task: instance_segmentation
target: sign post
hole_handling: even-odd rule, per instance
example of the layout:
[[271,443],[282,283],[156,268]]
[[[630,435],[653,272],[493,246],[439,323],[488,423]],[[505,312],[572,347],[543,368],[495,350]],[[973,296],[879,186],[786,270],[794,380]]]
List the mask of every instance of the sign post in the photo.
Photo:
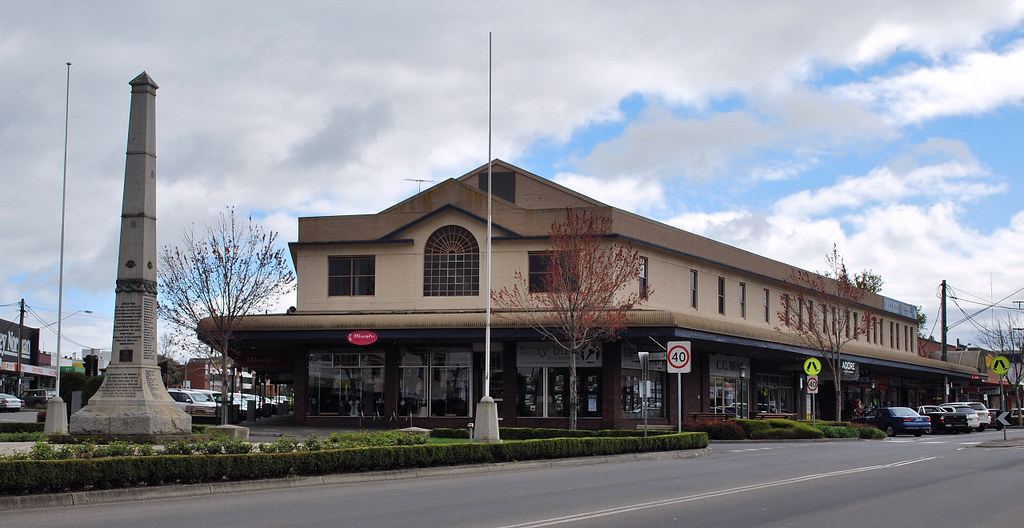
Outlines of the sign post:
[[691,372],[692,361],[691,342],[687,341],[676,341],[667,343],[667,371],[677,373],[677,392],[678,432],[682,432],[683,411],[682,406],[682,373],[687,373]]
[[[812,424],[816,425],[815,397],[818,387],[818,380],[817,376],[821,371],[821,362],[816,358],[811,357],[811,358],[806,359],[803,365],[805,373],[808,375],[807,382],[807,391],[811,396],[811,404]],[[813,380],[813,391],[812,388],[812,378]]]
[[[1005,404],[1005,398],[1003,390],[1004,378],[1009,372],[1010,361],[1004,356],[1000,355],[993,358],[991,365],[992,371],[999,375],[1000,385],[1000,405]],[[1005,423],[1002,429],[1003,430],[1004,442],[1007,438],[1006,435],[1006,431],[1008,423]],[[1005,422],[1003,415],[1007,413],[1002,413],[996,418],[1001,421]]]
[[812,426],[816,427],[816,414],[814,411],[815,401],[815,397],[818,392],[818,377],[813,375],[807,377],[806,381],[806,385],[807,393],[811,395],[812,417]]

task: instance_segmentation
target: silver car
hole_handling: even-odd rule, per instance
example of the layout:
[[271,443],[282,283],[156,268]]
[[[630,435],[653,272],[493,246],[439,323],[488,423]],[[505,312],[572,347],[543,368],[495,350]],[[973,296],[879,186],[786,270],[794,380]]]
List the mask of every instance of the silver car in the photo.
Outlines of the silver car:
[[13,395],[5,393],[0,393],[0,410],[10,412],[16,412],[20,411],[24,404],[21,399]]

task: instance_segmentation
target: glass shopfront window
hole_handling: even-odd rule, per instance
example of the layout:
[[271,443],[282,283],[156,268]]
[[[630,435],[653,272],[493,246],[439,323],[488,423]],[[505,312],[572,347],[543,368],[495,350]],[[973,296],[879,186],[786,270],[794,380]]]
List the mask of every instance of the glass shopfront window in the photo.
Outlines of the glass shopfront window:
[[787,376],[763,374],[758,376],[757,413],[795,413],[794,389],[791,385],[791,378]]
[[402,416],[470,417],[472,395],[471,390],[471,368],[472,352],[467,349],[455,349],[431,347],[417,347],[403,349],[400,362],[400,373],[398,413]]
[[379,351],[359,352],[320,350],[309,353],[309,392],[308,411],[311,416],[321,415],[342,416],[368,416],[379,415],[383,410],[384,364],[384,353]]
[[[664,351],[654,343],[646,343],[635,341],[623,341],[621,360],[622,373],[620,386],[621,396],[621,412],[624,418],[643,418],[642,408],[642,372],[638,352],[643,351],[653,353]],[[648,418],[665,418],[665,390],[667,363],[659,361],[651,361],[649,365],[648,373],[651,391],[647,399],[646,413]]]
[[748,400],[749,384],[748,375],[750,368],[748,358],[733,356],[709,354],[709,412],[716,413],[735,414],[743,419],[749,417]]
[[[568,353],[549,343],[520,343],[517,352],[517,415],[523,417],[567,417],[569,413],[569,382]],[[601,417],[601,359],[600,350],[594,349],[577,358],[577,392],[579,399],[579,407],[577,415],[581,417]]]

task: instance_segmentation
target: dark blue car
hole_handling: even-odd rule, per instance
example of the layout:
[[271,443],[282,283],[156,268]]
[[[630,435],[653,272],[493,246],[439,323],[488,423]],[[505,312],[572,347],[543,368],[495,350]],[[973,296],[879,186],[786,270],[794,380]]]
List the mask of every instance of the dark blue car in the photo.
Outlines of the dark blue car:
[[920,415],[912,409],[905,407],[880,407],[870,411],[862,417],[854,419],[853,423],[870,425],[882,430],[890,437],[903,433],[919,436],[930,431],[931,427],[930,417]]

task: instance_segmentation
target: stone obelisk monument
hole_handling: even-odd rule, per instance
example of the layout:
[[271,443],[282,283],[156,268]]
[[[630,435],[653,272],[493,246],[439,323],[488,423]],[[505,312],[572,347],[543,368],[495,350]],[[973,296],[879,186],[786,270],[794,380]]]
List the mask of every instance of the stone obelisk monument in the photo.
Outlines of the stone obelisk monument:
[[164,388],[157,362],[157,266],[156,223],[156,142],[155,109],[157,84],[144,72],[131,81],[131,98],[119,250],[111,358],[103,384],[85,407],[71,417],[69,433],[104,439],[121,439],[160,441],[191,434],[191,417],[180,409]]

